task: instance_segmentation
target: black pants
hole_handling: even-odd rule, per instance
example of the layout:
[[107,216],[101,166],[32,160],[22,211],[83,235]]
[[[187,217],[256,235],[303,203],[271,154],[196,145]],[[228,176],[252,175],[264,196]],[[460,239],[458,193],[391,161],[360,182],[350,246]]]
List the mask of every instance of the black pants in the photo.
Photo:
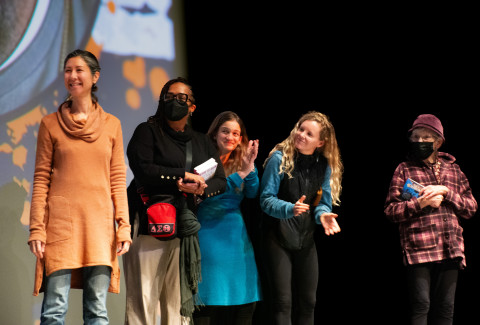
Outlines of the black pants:
[[265,248],[266,260],[268,264],[267,271],[270,276],[270,283],[272,304],[271,305],[275,325],[313,325],[316,300],[316,293],[318,282],[318,260],[316,248],[314,243],[309,247],[298,250],[288,250],[284,248],[277,242],[273,233],[269,232],[265,239]]
[[407,277],[411,310],[411,325],[426,325],[428,319],[428,324],[441,325],[449,325],[453,323],[455,293],[457,284],[459,265],[459,261],[446,261],[439,263],[427,263],[407,266]]
[[251,325],[253,314],[255,310],[256,303],[254,302],[249,304],[230,306],[208,306],[200,307],[199,310],[195,310],[193,317],[194,325]]

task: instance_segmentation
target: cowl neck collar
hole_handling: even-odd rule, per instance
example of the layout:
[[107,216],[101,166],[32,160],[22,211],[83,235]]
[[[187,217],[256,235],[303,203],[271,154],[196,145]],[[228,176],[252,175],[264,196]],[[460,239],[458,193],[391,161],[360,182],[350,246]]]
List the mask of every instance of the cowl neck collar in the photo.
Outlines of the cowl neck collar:
[[86,121],[75,121],[70,113],[70,104],[67,102],[60,106],[57,112],[57,118],[63,130],[68,134],[88,142],[93,142],[97,140],[103,130],[103,126],[107,118],[107,115],[99,104],[95,103],[93,110],[90,112]]
[[164,128],[163,128],[168,135],[173,139],[176,141],[182,142],[186,142],[190,140],[191,140],[193,132],[191,128],[188,124],[185,127],[183,132],[178,132],[169,127],[165,122]]

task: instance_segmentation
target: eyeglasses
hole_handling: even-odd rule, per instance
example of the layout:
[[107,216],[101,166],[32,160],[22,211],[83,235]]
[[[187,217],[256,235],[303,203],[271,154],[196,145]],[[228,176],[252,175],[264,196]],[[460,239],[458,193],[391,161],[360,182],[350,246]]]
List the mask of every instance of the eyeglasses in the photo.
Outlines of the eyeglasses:
[[437,139],[436,138],[430,135],[418,136],[420,135],[411,135],[410,137],[410,141],[413,142],[421,142],[419,141],[428,142],[433,142]]
[[186,103],[189,99],[188,100],[188,95],[183,93],[174,94],[172,93],[166,93],[164,96],[164,101],[169,101],[175,99],[180,103]]

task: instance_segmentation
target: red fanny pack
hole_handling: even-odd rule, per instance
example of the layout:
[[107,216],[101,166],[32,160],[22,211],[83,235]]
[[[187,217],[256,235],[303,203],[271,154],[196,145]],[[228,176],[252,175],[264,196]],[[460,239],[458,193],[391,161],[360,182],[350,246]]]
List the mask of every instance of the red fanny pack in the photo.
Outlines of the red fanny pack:
[[160,202],[152,204],[148,207],[146,211],[148,222],[148,234],[159,239],[164,240],[168,240],[176,238],[177,231],[176,226],[176,208],[172,204],[165,202]]

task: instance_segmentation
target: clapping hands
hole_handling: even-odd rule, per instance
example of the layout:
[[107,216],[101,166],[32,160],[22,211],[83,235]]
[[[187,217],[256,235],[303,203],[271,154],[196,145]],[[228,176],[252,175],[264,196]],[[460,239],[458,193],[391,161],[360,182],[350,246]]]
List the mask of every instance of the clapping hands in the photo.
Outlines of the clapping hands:
[[255,166],[254,163],[255,159],[257,158],[259,145],[259,140],[250,140],[247,147],[246,151],[243,156],[242,159],[242,167],[240,171],[238,173],[239,175],[242,179],[246,177],[250,172],[254,171]]

